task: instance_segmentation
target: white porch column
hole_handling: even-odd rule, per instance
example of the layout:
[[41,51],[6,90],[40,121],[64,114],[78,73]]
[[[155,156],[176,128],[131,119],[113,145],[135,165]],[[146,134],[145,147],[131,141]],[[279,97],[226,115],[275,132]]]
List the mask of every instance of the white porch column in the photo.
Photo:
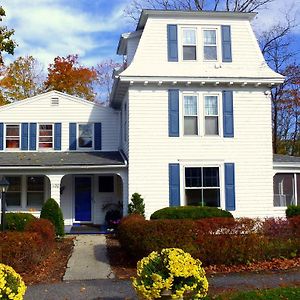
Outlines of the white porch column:
[[65,174],[57,174],[53,175],[47,175],[50,181],[50,197],[54,199],[60,206],[60,192],[61,180],[64,176]]
[[123,189],[123,216],[126,216],[128,213],[128,202],[129,204],[128,195],[128,173],[126,172],[122,172],[120,175],[122,179]]

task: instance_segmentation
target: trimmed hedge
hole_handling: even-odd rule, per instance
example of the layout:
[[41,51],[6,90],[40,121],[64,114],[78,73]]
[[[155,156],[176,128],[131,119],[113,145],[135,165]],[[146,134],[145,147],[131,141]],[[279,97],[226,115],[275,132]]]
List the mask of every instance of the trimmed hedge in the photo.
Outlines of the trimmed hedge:
[[245,264],[256,261],[268,260],[282,257],[291,258],[300,255],[300,217],[295,217],[288,220],[284,219],[269,219],[265,220],[222,218],[209,218],[198,220],[145,220],[142,218],[133,217],[129,216],[121,221],[119,228],[119,240],[122,247],[128,252],[129,256],[139,259],[147,255],[153,251],[160,251],[164,248],[178,247],[188,252],[193,256],[200,259],[204,265],[224,264],[226,265]]
[[289,218],[296,216],[300,216],[300,206],[292,205],[291,205],[287,207],[286,212],[286,217]]
[[44,204],[42,208],[40,218],[45,219],[51,221],[55,228],[55,232],[57,236],[63,236],[65,235],[64,228],[64,221],[62,211],[60,207],[56,201],[54,199],[50,198]]
[[7,213],[5,214],[6,220],[6,226],[7,230],[12,231],[24,231],[25,227],[27,223],[33,220],[36,220],[36,217],[29,213]]
[[150,219],[154,220],[157,219],[190,219],[194,220],[206,218],[224,217],[225,218],[233,218],[232,214],[229,212],[218,208],[212,207],[189,206],[180,206],[176,207],[168,207],[158,210],[151,215]]

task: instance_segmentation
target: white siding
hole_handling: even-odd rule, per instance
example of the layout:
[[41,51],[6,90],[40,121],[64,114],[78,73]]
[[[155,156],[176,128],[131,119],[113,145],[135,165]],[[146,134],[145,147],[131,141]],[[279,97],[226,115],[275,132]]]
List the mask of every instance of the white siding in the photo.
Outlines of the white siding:
[[[0,109],[0,120],[4,123],[15,123],[28,122],[47,123],[62,122],[62,151],[69,151],[69,123],[72,122],[78,123],[93,122],[102,122],[102,151],[117,151],[119,147],[119,143],[120,139],[119,134],[119,112],[107,107],[103,107],[84,101],[76,100],[72,97],[53,92],[41,95],[19,103],[5,106]],[[51,106],[51,96],[59,97],[59,106]]]
[[127,93],[123,100],[121,108],[121,112],[122,116],[121,121],[122,119],[121,130],[121,137],[122,141],[121,142],[122,148],[126,156],[128,157],[129,147],[129,139],[128,120],[129,102],[128,93]]
[[[149,17],[145,27],[133,60],[131,64],[121,75],[124,76],[177,76],[182,77],[186,76],[195,77],[255,77],[278,77],[279,75],[272,71],[265,63],[249,21],[244,19],[231,19],[227,18],[221,19],[210,19],[199,16],[198,18],[193,17],[187,18],[176,18]],[[216,67],[216,62],[203,62],[203,55],[202,29],[208,26],[212,26],[218,28],[219,41],[218,45],[219,51],[219,59],[221,54],[220,47],[220,25],[231,25],[232,43],[232,63],[222,63],[220,58],[219,60],[221,67]],[[181,26],[187,25],[197,28],[198,35],[197,52],[198,61],[182,61],[181,44]],[[178,38],[179,62],[167,62],[167,24],[178,24]]]
[[[241,89],[234,91],[234,119],[235,135],[234,139],[219,137],[189,137],[185,136],[175,137],[168,137],[168,94],[166,88],[137,87],[129,89],[129,134],[130,138],[129,151],[129,196],[136,191],[145,198],[147,216],[158,209],[169,205],[169,191],[168,164],[179,162],[182,168],[187,165],[218,164],[222,167],[225,162],[234,162],[236,170],[236,209],[235,216],[247,216],[251,217],[271,215],[273,210],[272,161],[271,108],[269,97],[265,96],[262,90],[256,89],[249,90]],[[184,191],[182,186],[181,197],[183,203]],[[223,204],[224,206],[224,195],[221,195]],[[197,91],[206,91],[204,88]],[[222,91],[221,88],[214,91]],[[180,179],[183,183],[183,175]]]

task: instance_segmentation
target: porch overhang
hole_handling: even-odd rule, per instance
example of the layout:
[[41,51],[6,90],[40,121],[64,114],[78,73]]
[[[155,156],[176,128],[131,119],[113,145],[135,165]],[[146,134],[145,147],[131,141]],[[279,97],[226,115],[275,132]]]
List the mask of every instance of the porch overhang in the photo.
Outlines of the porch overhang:
[[295,171],[299,172],[300,170],[300,157],[291,156],[287,155],[282,155],[274,154],[273,157],[273,169],[276,171],[284,170],[291,171]]

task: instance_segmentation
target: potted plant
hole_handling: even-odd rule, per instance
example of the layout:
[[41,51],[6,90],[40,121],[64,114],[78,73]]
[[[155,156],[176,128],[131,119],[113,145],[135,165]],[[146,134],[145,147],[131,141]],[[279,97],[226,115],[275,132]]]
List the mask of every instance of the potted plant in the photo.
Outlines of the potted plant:
[[166,248],[159,253],[155,251],[150,254],[138,262],[137,267],[137,277],[132,278],[132,284],[137,293],[139,299],[148,300],[161,298],[162,299],[196,299],[203,298],[207,295],[208,287],[208,282],[204,270],[201,266],[202,263],[198,259],[194,259],[190,254],[185,252],[181,249],[175,248]]

